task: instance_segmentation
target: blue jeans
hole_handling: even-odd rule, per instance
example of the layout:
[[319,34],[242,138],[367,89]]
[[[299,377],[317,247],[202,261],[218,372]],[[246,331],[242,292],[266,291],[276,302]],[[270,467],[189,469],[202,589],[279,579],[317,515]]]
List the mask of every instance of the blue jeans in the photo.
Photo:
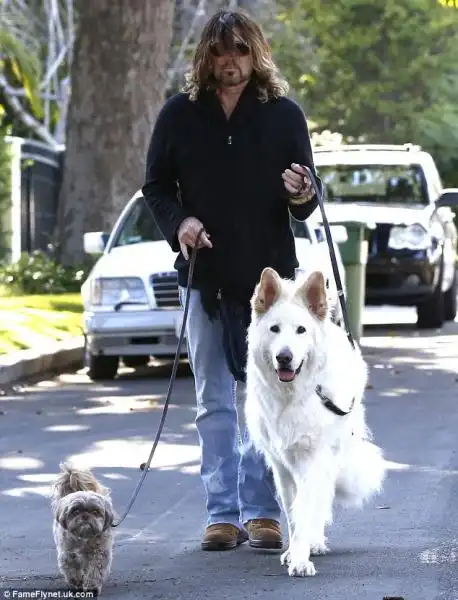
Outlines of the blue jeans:
[[[236,405],[236,382],[227,366],[223,348],[221,322],[216,319],[211,322],[202,307],[199,290],[191,290],[186,330],[188,357],[194,377],[197,402],[196,424],[201,448],[201,476],[206,493],[207,525],[218,523],[230,523],[239,526],[254,518],[266,518],[280,520],[280,509],[276,496],[272,474],[267,468],[263,459],[254,449],[245,430],[241,444]],[[186,289],[180,287],[180,302],[185,307]]]

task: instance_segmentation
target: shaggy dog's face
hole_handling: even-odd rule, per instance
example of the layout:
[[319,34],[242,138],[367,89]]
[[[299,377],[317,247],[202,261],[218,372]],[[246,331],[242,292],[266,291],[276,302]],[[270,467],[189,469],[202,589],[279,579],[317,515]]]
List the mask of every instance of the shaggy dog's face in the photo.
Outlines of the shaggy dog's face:
[[60,499],[56,513],[56,518],[62,527],[76,537],[84,539],[89,539],[101,533],[105,529],[110,526],[113,519],[113,512],[109,500],[105,497],[95,492],[79,491],[70,494]]
[[252,300],[254,322],[251,331],[253,345],[261,352],[262,359],[269,364],[276,373],[278,380],[285,383],[292,382],[313,357],[322,324],[327,315],[327,304],[324,276],[319,272],[313,272],[303,284],[282,281],[274,269],[264,269]]

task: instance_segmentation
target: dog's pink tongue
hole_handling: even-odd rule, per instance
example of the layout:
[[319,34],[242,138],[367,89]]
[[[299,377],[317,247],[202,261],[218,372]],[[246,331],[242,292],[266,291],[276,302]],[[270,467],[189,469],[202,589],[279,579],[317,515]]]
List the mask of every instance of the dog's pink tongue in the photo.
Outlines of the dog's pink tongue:
[[295,376],[295,372],[291,370],[278,370],[277,373],[280,380],[280,381],[287,382],[294,380]]

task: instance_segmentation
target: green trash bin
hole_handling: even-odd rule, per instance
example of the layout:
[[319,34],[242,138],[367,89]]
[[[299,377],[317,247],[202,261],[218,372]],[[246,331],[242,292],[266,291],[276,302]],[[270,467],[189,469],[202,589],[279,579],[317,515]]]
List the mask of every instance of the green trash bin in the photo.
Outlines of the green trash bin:
[[365,291],[366,269],[368,254],[368,247],[370,231],[375,228],[375,224],[364,221],[354,220],[348,220],[330,221],[331,228],[334,225],[344,225],[347,231],[347,240],[344,242],[338,242],[345,270],[346,286],[346,296],[348,316],[352,335],[359,343],[363,330],[362,320],[365,303]]

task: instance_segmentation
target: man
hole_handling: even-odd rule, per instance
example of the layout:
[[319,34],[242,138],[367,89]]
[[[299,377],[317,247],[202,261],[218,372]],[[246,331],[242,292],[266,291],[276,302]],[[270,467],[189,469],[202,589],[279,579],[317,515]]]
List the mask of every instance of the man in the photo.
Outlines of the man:
[[225,299],[249,308],[249,302],[263,268],[270,265],[284,277],[293,278],[298,265],[290,222],[290,212],[297,220],[304,220],[316,209],[317,201],[303,165],[315,170],[306,120],[299,106],[286,97],[288,85],[280,79],[267,43],[259,26],[243,11],[218,11],[205,26],[193,59],[193,67],[183,91],[168,100],[158,116],[148,152],[144,196],[155,216],[159,227],[173,250],[179,253],[176,262],[181,301],[185,298],[190,254],[201,226],[206,228],[200,240],[193,278],[187,325],[188,354],[195,381],[197,404],[196,424],[201,446],[201,475],[206,494],[207,524],[201,544],[203,550],[222,550],[234,548],[248,539],[252,547],[281,549],[280,511],[270,473],[247,439],[240,451],[236,405],[236,380],[229,366],[225,336],[231,335],[231,327],[225,327],[219,309]]

